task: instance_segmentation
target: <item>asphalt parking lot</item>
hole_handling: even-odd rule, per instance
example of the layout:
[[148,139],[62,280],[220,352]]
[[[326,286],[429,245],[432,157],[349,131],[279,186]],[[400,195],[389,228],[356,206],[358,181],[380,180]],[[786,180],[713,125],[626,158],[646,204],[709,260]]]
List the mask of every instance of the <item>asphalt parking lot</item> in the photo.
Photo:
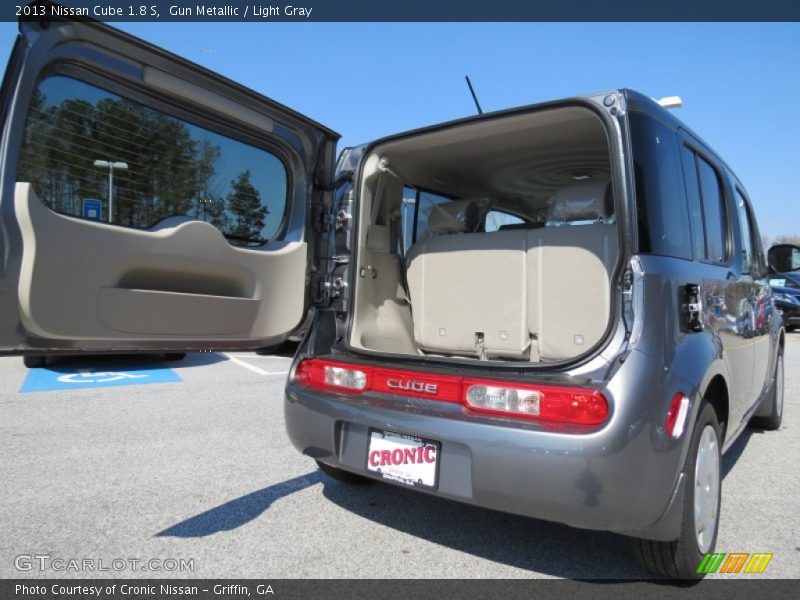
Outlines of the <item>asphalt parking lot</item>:
[[[351,488],[322,475],[312,460],[297,454],[284,433],[282,395],[289,356],[202,353],[173,364],[152,358],[62,360],[49,375],[31,378],[19,358],[0,358],[0,577],[329,577],[533,577],[612,578],[647,577],[628,551],[626,538],[466,506],[383,484]],[[786,354],[786,388],[784,426],[776,433],[748,430],[725,456],[721,530],[716,550],[723,552],[771,552],[775,555],[763,577],[800,577],[800,518],[797,499],[800,495],[800,406],[800,334],[788,334]],[[18,556],[45,555],[55,559],[93,559],[95,566],[126,563],[123,570],[70,572],[39,569],[42,559],[16,560]],[[151,559],[163,560],[160,572],[149,572],[144,564]],[[75,388],[50,390],[58,378]],[[130,374],[121,380],[110,381],[120,371]]]

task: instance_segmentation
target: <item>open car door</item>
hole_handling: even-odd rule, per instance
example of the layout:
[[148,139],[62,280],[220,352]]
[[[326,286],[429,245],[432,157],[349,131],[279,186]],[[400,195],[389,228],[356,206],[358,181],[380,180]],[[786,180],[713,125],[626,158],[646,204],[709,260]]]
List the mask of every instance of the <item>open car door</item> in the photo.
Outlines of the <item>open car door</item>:
[[322,203],[324,191],[311,182],[328,179],[333,167],[337,134],[311,120],[207,70],[110,27],[94,22],[23,22],[1,87],[2,133],[0,162],[0,354],[255,348],[279,343],[303,323],[309,304],[309,269],[314,257],[306,238],[311,204]]

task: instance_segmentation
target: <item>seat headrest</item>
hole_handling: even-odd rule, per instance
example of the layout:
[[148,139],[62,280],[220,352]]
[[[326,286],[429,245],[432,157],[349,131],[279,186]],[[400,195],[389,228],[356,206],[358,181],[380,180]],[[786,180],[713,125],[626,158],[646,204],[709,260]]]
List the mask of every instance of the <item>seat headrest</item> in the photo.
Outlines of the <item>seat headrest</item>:
[[425,233],[426,237],[451,233],[461,233],[475,231],[481,222],[490,202],[485,198],[470,198],[439,204],[432,204],[428,218]]
[[613,213],[613,200],[610,193],[610,181],[596,181],[567,186],[558,190],[555,200],[550,209],[549,220],[563,222],[605,219]]

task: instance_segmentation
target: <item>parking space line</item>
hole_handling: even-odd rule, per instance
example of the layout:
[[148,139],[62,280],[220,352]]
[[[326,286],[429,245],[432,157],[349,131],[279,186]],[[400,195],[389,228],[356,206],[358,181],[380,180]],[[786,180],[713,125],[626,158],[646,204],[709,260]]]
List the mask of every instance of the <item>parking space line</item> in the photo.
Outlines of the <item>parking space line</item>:
[[264,376],[282,375],[283,376],[287,375],[289,371],[270,372],[255,366],[243,360],[226,353],[220,353],[224,356],[229,360],[247,369]]

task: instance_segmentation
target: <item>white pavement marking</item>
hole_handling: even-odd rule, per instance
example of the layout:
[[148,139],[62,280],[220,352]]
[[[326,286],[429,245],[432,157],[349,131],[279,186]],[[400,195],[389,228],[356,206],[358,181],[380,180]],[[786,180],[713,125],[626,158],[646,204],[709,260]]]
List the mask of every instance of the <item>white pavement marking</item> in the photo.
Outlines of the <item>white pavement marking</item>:
[[289,371],[270,372],[255,366],[243,360],[226,353],[220,353],[224,356],[229,360],[241,366],[254,372],[264,376],[281,375],[287,375]]

